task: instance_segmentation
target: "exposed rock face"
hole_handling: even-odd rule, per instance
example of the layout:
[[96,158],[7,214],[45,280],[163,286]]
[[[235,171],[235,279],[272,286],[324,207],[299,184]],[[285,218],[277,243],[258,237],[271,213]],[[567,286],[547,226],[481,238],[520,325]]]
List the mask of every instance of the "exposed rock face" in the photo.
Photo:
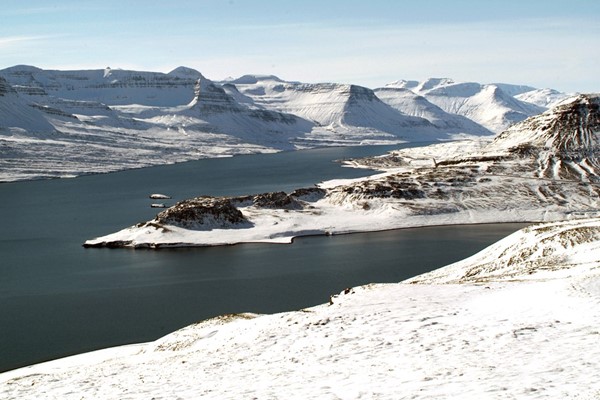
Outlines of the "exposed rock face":
[[298,200],[306,201],[307,202],[311,202],[318,201],[326,195],[326,190],[316,187],[310,188],[302,188],[294,190],[290,195]]
[[1,77],[0,78],[0,96],[4,96],[9,93],[15,93],[15,91],[7,81]]
[[223,88],[216,85],[207,79],[199,78],[194,87],[194,98],[190,105],[200,109],[201,113],[221,113],[229,111],[235,111],[239,112],[243,109],[238,106],[232,97],[226,94]]
[[271,192],[267,193],[261,194],[254,196],[253,200],[253,204],[257,207],[261,208],[284,209],[290,210],[293,209],[302,209],[303,207],[295,198],[283,192]]
[[197,198],[181,201],[170,208],[158,214],[155,220],[159,225],[171,225],[189,229],[224,228],[230,228],[249,223],[248,221],[240,211],[234,206],[229,198],[203,197],[197,197]]

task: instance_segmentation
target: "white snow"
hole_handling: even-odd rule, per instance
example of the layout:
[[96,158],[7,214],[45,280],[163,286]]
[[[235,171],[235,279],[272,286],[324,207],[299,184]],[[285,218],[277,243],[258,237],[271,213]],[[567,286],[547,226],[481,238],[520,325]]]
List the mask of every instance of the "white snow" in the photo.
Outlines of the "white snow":
[[[443,140],[500,131],[515,122],[546,109],[526,101],[541,103],[543,94],[528,86],[503,84],[487,85],[434,78],[423,82],[399,81],[374,91],[357,85],[334,83],[305,83],[283,80],[271,75],[249,75],[219,83],[210,81],[193,68],[179,67],[168,73],[124,70],[107,67],[95,70],[55,71],[20,65],[0,70],[0,92],[11,92],[0,100],[0,181],[7,181],[72,176],[179,162],[203,158],[330,146],[393,144],[411,141]],[[521,101],[512,96],[530,96]]]
[[576,95],[575,93],[571,94],[563,93],[553,89],[545,88],[547,89],[536,89],[521,93],[514,97],[519,100],[537,105],[546,108],[552,108],[556,105],[561,101],[569,97]]
[[[37,365],[0,374],[0,397],[4,399],[81,398],[123,399],[200,398],[397,399],[401,398],[522,399],[597,399],[600,395],[600,240],[600,218],[536,226],[517,232],[469,259],[413,279],[417,283],[375,284],[349,289],[332,297],[326,304],[308,309],[272,315],[237,314],[218,317],[189,326],[154,342],[105,350]],[[470,273],[479,270],[477,279]]]
[[[284,82],[273,76],[251,76],[221,85],[205,78],[197,71],[181,66],[167,74],[155,72],[106,69],[74,71],[55,71],[26,66],[14,66],[0,71],[0,181],[47,178],[106,172],[213,157],[329,146],[380,144],[394,144],[409,141],[426,141],[449,137],[450,132],[435,126],[424,119],[406,115],[379,100],[371,90],[354,85],[328,84],[302,84],[295,82]],[[269,100],[258,100],[256,90],[270,91]],[[255,86],[253,95],[242,94],[234,84],[249,92]]]
[[[493,132],[498,133],[512,125],[525,119],[530,116],[543,112],[547,108],[517,99],[518,94],[536,89],[528,86],[504,84],[482,84],[474,82],[457,82],[448,78],[432,78],[422,82],[408,81],[398,81],[387,85],[383,90],[396,88],[409,89],[442,109],[448,113],[465,117]],[[390,102],[396,101],[387,96]]]

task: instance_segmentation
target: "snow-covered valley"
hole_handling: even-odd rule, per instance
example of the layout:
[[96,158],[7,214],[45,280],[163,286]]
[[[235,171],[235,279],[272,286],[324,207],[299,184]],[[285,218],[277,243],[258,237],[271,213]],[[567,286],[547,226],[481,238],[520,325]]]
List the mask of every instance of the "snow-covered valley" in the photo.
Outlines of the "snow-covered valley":
[[7,181],[74,176],[179,162],[202,158],[319,147],[430,141],[491,134],[540,111],[568,95],[554,91],[514,85],[484,85],[472,83],[456,83],[447,79],[433,79],[423,82],[402,81],[374,90],[356,85],[331,83],[311,84],[285,81],[273,76],[250,75],[224,82],[213,82],[195,70],[181,66],[168,73],[110,69],[70,71],[45,70],[29,66],[16,66],[0,70],[0,181]]
[[157,398],[326,398],[337,399],[372,398],[387,399],[410,398],[525,398],[596,399],[600,394],[600,353],[598,349],[600,314],[600,219],[594,218],[530,226],[515,233],[468,259],[397,284],[376,284],[346,289],[318,307],[272,315],[240,314],[221,316],[186,327],[154,342],[108,349],[24,368],[0,374],[0,396],[6,399]]

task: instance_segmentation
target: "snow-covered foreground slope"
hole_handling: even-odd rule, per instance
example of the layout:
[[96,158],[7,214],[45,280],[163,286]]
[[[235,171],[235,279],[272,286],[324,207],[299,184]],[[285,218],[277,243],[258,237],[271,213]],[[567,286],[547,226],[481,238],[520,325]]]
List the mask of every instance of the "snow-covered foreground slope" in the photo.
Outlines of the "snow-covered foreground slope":
[[499,222],[545,221],[600,215],[599,161],[600,141],[600,95],[580,95],[539,116],[533,117],[511,128],[495,138],[446,143],[401,150],[379,157],[350,161],[353,166],[381,169],[382,173],[357,180],[325,182],[317,188],[300,189],[292,193],[269,193],[231,198],[202,197],[183,202],[160,214],[153,220],[130,227],[116,233],[86,241],[85,246],[130,247],[201,246],[260,241],[289,242],[296,236],[315,234],[333,234],[431,225]]
[[345,290],[324,305],[293,312],[261,316],[250,314],[225,315],[187,327],[152,343],[104,350],[0,374],[0,397],[7,399],[59,398],[63,399],[232,398],[356,399],[361,398],[397,399],[402,398],[437,399],[441,398],[488,399],[512,398],[527,399],[551,398],[597,399],[600,394],[600,218],[532,226],[518,232],[466,260],[400,284],[374,284]]

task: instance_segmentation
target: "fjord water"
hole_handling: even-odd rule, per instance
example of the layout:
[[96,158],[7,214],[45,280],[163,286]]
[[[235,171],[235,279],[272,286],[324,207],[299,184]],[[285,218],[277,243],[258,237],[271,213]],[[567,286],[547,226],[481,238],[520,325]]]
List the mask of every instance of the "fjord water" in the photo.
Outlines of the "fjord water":
[[267,313],[297,309],[326,302],[330,295],[347,287],[375,282],[396,282],[466,257],[523,226],[510,224],[426,228],[328,237],[299,238],[292,245],[248,244],[224,247],[162,250],[85,249],[80,245],[87,239],[106,234],[151,218],[156,214],[147,195],[154,193],[164,193],[174,196],[167,203],[199,195],[237,195],[279,190],[289,191],[331,178],[365,176],[368,171],[341,167],[332,160],[385,153],[390,147],[371,146],[351,148],[332,148],[286,153],[203,160],[173,165],[76,178],[0,184],[2,214],[0,228],[0,371],[73,354],[116,345],[153,340],[188,324],[224,313],[248,312]]

